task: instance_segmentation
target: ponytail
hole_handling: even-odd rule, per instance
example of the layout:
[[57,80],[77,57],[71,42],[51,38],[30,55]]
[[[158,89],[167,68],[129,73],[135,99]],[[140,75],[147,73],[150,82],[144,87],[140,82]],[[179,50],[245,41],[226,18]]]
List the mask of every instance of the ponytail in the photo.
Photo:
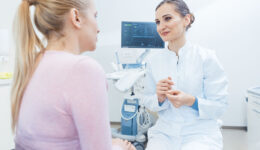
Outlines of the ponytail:
[[33,67],[35,64],[35,59],[37,54],[36,50],[39,49],[43,49],[43,46],[41,42],[37,36],[35,31],[34,31],[30,15],[30,5],[34,4],[32,3],[28,0],[23,0],[19,7],[19,8],[14,21],[14,37],[16,45],[15,46],[15,68],[13,81],[11,93],[11,102],[12,128],[13,132],[15,132],[15,128],[17,123],[21,104],[25,89],[29,81],[33,71]]

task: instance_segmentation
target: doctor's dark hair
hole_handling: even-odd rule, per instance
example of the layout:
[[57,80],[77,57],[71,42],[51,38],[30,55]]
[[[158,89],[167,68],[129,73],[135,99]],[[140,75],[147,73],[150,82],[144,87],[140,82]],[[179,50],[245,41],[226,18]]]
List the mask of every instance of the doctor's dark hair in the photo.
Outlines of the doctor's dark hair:
[[190,11],[186,3],[182,0],[163,0],[163,1],[159,3],[159,4],[156,8],[155,10],[157,11],[159,7],[160,7],[164,4],[166,3],[168,4],[172,4],[176,7],[176,11],[183,17],[185,17],[188,13],[191,17],[190,18],[190,23],[186,28],[187,31],[191,26],[191,24],[195,21],[195,17],[194,16]]
[[44,53],[44,46],[42,42],[36,33],[34,29],[33,24],[31,20],[30,6],[34,6],[34,23],[38,30],[42,33],[44,37],[48,40],[52,37],[57,37],[58,39],[64,36],[63,30],[64,26],[65,18],[66,14],[70,12],[70,10],[74,8],[78,10],[80,13],[86,10],[88,6],[89,0],[21,0],[18,10],[17,10],[13,25],[13,31],[15,44],[15,67],[11,93],[11,99],[12,121],[12,129],[15,133],[15,128],[17,123],[21,104],[24,92],[36,67],[37,67],[36,61],[36,57]]

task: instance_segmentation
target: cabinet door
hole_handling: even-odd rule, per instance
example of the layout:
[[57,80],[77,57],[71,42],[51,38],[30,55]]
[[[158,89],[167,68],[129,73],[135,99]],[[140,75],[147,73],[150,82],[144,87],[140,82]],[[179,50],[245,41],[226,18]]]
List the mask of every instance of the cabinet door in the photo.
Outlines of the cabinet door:
[[259,104],[260,99],[257,99],[259,98],[253,96],[249,96],[248,111],[248,146],[249,150],[259,150],[260,148],[260,128],[259,130],[260,124],[260,102]]
[[14,148],[13,135],[12,136],[11,125],[11,116],[10,91],[10,86],[5,84],[4,85],[0,85],[0,124],[1,122],[0,129],[0,149],[3,150],[8,150]]

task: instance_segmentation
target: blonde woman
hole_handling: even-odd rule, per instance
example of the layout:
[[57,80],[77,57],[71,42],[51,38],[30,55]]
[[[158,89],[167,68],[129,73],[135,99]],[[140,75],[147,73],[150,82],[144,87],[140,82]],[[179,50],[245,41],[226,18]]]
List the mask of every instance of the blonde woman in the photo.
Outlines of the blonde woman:
[[[16,61],[16,65],[11,100],[12,98],[12,128],[15,133],[15,138],[16,150],[84,150],[105,150],[118,149],[122,149],[126,150],[135,149],[129,142],[117,139],[112,142],[108,115],[107,89],[104,72],[100,65],[94,60],[86,56],[79,56],[80,53],[87,51],[92,51],[96,48],[97,36],[99,32],[96,21],[97,14],[93,0],[23,0],[20,5],[15,19],[15,23]],[[47,46],[45,47],[37,36],[33,27],[30,16],[30,6],[35,6],[34,21],[37,28],[44,36],[47,40]]]

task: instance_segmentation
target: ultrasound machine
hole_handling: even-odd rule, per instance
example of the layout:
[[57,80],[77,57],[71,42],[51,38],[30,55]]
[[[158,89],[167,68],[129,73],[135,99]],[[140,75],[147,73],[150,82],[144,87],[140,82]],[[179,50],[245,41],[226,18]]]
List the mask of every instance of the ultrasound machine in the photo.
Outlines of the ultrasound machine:
[[125,93],[121,110],[121,127],[118,129],[112,128],[112,136],[115,138],[119,138],[131,141],[137,150],[144,150],[144,146],[147,141],[147,132],[150,127],[154,125],[155,121],[154,116],[143,106],[142,101],[142,91],[144,88],[142,82],[145,76],[146,67],[145,58],[149,53],[153,49],[162,49],[165,45],[156,30],[156,24],[153,22],[135,22],[123,21],[121,24],[121,49],[115,53],[116,58],[116,62],[114,65],[114,72],[107,74],[107,78],[113,81],[115,88],[121,92]]

